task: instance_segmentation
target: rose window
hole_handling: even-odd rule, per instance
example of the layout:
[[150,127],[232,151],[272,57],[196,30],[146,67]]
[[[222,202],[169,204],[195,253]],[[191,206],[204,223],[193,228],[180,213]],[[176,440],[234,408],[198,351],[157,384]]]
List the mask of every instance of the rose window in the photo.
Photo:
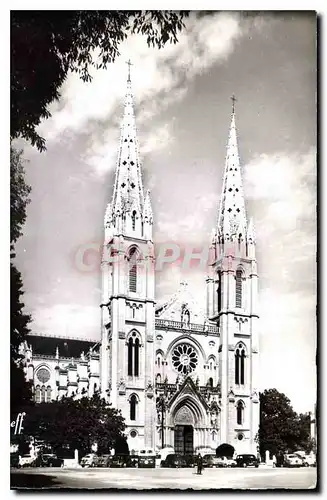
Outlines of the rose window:
[[198,358],[195,349],[191,345],[185,344],[181,344],[174,348],[172,355],[172,362],[175,369],[180,373],[185,375],[195,370],[198,362]]
[[50,375],[49,371],[45,368],[42,368],[37,371],[37,377],[40,382],[44,384],[45,383],[50,379]]

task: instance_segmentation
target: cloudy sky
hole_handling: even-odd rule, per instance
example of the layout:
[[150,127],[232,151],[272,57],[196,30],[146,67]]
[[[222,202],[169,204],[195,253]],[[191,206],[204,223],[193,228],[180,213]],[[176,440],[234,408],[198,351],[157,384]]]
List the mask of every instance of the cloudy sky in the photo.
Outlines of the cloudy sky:
[[[230,96],[235,93],[238,135],[248,215],[254,216],[258,241],[257,252],[260,279],[261,351],[260,359],[261,369],[260,389],[275,387],[288,395],[297,411],[310,411],[315,400],[316,381],[315,360],[316,338],[315,309],[316,270],[315,266],[316,238],[316,53],[315,17],[307,14],[269,14],[254,18],[225,13],[196,18],[192,15],[178,44],[160,50],[148,48],[143,38],[130,38],[121,48],[121,57],[105,71],[95,71],[92,83],[86,84],[71,74],[62,88],[60,101],[51,105],[52,117],[41,125],[40,131],[47,140],[47,152],[40,154],[29,146],[25,147],[27,182],[33,187],[24,234],[17,245],[17,265],[23,274],[26,306],[34,317],[33,331],[48,335],[100,339],[100,277],[96,250],[89,252],[83,266],[80,258],[85,250],[100,248],[103,236],[103,218],[106,205],[111,197],[128,58],[132,60],[132,81],[135,98],[139,142],[142,158],[144,184],[151,192],[155,220],[154,227],[155,241],[171,241],[200,248],[208,242],[217,217],[231,109]],[[173,266],[156,275],[157,300],[162,301],[177,290],[181,279],[186,279],[193,294],[202,306],[205,299],[205,273],[198,269],[186,270]]]

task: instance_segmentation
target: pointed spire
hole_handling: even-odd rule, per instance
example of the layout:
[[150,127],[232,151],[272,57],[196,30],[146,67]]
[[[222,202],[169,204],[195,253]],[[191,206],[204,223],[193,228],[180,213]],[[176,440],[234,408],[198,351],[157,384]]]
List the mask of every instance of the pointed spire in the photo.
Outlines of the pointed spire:
[[144,220],[146,220],[151,223],[153,222],[153,215],[150,197],[150,192],[151,191],[147,190],[145,199],[144,206],[143,216]]
[[108,203],[105,213],[104,221],[105,225],[107,224],[111,224],[112,220],[112,208],[111,203]]
[[217,231],[214,227],[211,232],[211,244],[215,244],[217,241]]
[[251,217],[249,222],[247,234],[247,239],[248,243],[255,243],[256,241],[256,237],[254,223],[253,218]]
[[235,120],[235,105],[236,99],[234,95],[232,98],[232,113],[227,148],[223,181],[222,193],[218,217],[218,230],[226,236],[225,232],[229,229],[229,236],[236,236],[239,225],[246,228],[246,215],[241,172],[241,168],[238,149],[237,136]]
[[124,109],[117,163],[114,189],[112,201],[112,210],[114,214],[119,210],[126,212],[133,210],[142,211],[144,203],[143,185],[142,183],[141,170],[136,133],[136,128],[130,72],[131,62],[128,60],[128,68],[127,89],[125,99]]

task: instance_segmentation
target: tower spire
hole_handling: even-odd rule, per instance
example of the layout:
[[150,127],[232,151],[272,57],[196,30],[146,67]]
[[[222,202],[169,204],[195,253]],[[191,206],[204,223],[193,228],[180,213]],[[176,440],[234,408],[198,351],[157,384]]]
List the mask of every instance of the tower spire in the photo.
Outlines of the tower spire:
[[[132,88],[131,81],[131,68],[132,64],[129,60],[126,64],[128,65],[127,84],[124,107],[116,169],[114,188],[111,205],[112,215],[112,219],[115,220],[118,213],[124,217],[127,213],[134,214],[133,217],[140,218],[144,207],[144,195],[141,170],[141,165],[139,157],[136,128]],[[110,219],[110,213],[106,216]]]
[[[238,232],[240,228],[244,228],[243,231],[246,231],[247,224],[246,219],[245,204],[243,190],[241,170],[238,148],[236,127],[235,120],[235,105],[236,99],[234,95],[231,97],[232,103],[232,112],[225,163],[222,192],[218,216],[218,232],[223,235],[229,227],[229,238],[232,240],[235,235],[239,236]],[[244,238],[247,235],[241,234]],[[228,221],[224,221],[227,217]]]
[[130,68],[132,65],[131,60],[130,62],[130,58],[126,63],[128,66],[128,75],[127,82],[131,82],[130,72]]

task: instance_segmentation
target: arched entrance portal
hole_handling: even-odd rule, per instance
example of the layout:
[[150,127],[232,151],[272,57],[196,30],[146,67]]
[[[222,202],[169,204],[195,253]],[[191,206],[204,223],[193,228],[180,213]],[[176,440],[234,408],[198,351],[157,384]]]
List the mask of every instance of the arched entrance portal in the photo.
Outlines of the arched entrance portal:
[[192,425],[175,425],[174,432],[174,449],[176,454],[189,455],[193,455],[194,449],[194,445],[193,441],[194,435],[194,430]]
[[182,406],[177,412],[174,419],[174,445],[175,453],[185,455],[193,454],[194,450],[194,420],[192,412],[187,406]]

